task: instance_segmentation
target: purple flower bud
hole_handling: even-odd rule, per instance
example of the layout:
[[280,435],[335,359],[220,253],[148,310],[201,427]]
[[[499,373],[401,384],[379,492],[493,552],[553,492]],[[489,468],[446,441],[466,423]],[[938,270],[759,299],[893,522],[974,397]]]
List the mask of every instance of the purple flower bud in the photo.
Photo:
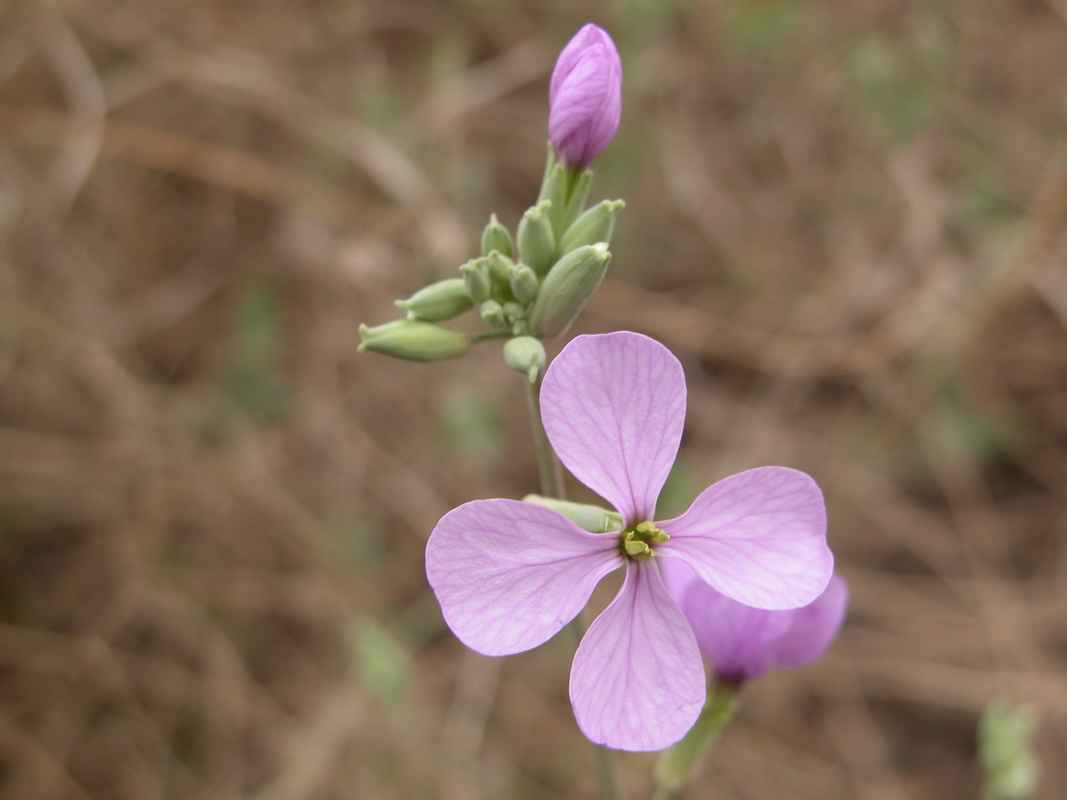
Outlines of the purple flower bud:
[[774,665],[793,667],[813,662],[830,646],[843,621],[848,601],[848,585],[835,573],[821,595],[808,605],[790,610],[763,610],[744,605],[714,590],[677,559],[664,559],[661,567],[669,594],[678,602],[696,637],[700,649],[712,663],[715,681],[736,687],[761,675]]
[[610,36],[598,26],[590,23],[584,26],[565,47],[558,58],[550,83],[549,137],[559,159],[569,167],[584,169],[606,148],[617,132],[621,113],[621,89],[622,71],[618,53]]

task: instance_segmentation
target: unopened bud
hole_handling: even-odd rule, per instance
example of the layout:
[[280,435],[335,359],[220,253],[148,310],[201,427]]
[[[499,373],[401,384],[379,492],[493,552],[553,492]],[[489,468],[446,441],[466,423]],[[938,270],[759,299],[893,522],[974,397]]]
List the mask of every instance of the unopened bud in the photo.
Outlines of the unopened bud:
[[419,320],[403,319],[372,327],[360,325],[359,330],[361,342],[358,348],[360,352],[367,350],[402,359],[424,362],[445,360],[465,355],[470,349],[472,342],[467,334],[436,324]]
[[463,278],[453,278],[436,282],[425,287],[405,300],[397,300],[396,305],[407,314],[409,318],[432,322],[449,320],[469,310],[473,305],[472,299],[468,293]]
[[465,291],[473,303],[481,303],[489,299],[492,293],[492,286],[487,259],[481,258],[469,261],[460,267]]
[[519,303],[525,305],[533,301],[537,297],[539,282],[537,276],[531,268],[524,264],[512,265],[509,271],[510,275],[510,285],[512,292]]
[[480,306],[480,314],[484,322],[491,327],[503,327],[507,322],[503,308],[500,303],[492,299],[484,301]]
[[487,266],[489,275],[491,279],[495,296],[506,297],[510,295],[510,269],[516,264],[510,257],[498,251],[493,251],[483,259]]
[[492,214],[489,222],[483,231],[481,241],[482,255],[488,256],[491,252],[495,250],[510,258],[514,256],[514,246],[510,232],[499,222],[495,214]]
[[566,253],[584,245],[589,245],[601,242],[610,243],[618,211],[626,205],[623,200],[605,201],[598,203],[583,213],[573,222],[560,239],[560,253]]
[[534,334],[549,337],[555,337],[563,334],[581,311],[602,280],[611,257],[605,242],[581,247],[565,255],[557,261],[543,281],[537,298],[534,302],[529,315],[530,331]]
[[603,29],[588,23],[578,32],[561,52],[551,76],[550,89],[549,137],[561,162],[573,169],[584,169],[608,146],[618,129],[621,110],[621,87],[622,73],[619,55],[611,38]]
[[531,383],[535,382],[546,361],[546,355],[544,347],[538,339],[528,336],[521,336],[510,339],[504,346],[503,355],[507,366],[526,375]]
[[544,200],[526,211],[518,227],[518,241],[519,255],[523,263],[527,264],[539,276],[545,275],[553,262],[556,246],[556,238],[550,221],[547,215],[552,206],[552,201]]

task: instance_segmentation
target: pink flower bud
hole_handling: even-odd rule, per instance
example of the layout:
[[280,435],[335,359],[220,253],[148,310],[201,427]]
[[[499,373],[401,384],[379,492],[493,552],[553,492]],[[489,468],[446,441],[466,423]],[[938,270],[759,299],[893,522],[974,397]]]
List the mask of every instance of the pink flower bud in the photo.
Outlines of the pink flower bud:
[[560,54],[551,78],[550,91],[549,137],[559,159],[569,167],[584,169],[606,148],[617,132],[621,113],[621,87],[622,71],[618,53],[610,36],[596,25],[586,24],[572,39]]

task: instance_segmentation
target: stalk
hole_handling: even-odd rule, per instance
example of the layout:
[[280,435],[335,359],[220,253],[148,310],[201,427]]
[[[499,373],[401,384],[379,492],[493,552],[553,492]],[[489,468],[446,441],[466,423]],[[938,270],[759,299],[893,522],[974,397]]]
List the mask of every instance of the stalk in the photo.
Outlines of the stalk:
[[[530,413],[542,495],[564,501],[565,495],[561,465],[547,437],[542,421],[539,398],[543,370],[534,383],[523,377],[522,381],[525,388]],[[602,800],[626,800],[621,788],[614,751],[593,743],[593,757]],[[577,647],[587,627],[584,609],[568,627],[572,633]]]

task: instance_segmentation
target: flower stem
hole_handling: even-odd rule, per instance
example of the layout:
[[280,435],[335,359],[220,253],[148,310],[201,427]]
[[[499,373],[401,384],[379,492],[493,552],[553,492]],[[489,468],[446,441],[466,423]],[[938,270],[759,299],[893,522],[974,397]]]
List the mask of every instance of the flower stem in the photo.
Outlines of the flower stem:
[[[541,417],[539,398],[541,379],[540,374],[536,381],[523,380],[530,412],[542,494],[546,497],[564,500],[565,496],[561,465],[547,437]],[[593,744],[593,756],[602,800],[626,800],[620,785],[614,752],[604,747]],[[577,647],[587,627],[584,609],[569,626]]]
[[671,800],[699,771],[708,753],[725,728],[732,720],[739,705],[739,697],[735,688],[715,681],[709,689],[705,705],[694,726],[683,739],[661,754],[654,771],[656,790],[651,800]]
[[538,396],[541,384],[541,375],[532,383],[528,380],[523,380],[530,412],[541,487],[541,494],[547,497],[563,500],[565,496],[560,463],[547,437],[542,421]]

